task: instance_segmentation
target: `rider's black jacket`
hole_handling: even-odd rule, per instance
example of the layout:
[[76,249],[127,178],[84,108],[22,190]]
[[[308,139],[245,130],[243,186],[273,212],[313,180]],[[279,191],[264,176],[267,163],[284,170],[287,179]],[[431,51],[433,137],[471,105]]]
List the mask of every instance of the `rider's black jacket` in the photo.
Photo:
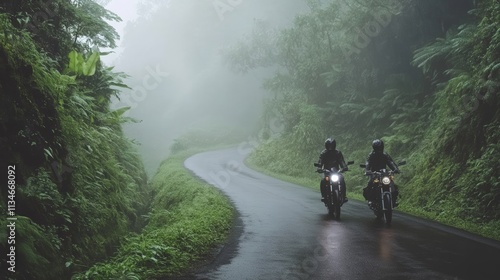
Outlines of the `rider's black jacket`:
[[379,171],[382,169],[386,169],[388,165],[392,171],[399,169],[389,154],[385,152],[381,152],[373,151],[368,155],[368,157],[366,161],[366,170],[369,171]]
[[324,167],[326,169],[337,168],[335,169],[340,170],[340,168],[347,168],[347,165],[341,152],[342,151],[334,150],[326,150],[326,149],[321,152],[318,163]]

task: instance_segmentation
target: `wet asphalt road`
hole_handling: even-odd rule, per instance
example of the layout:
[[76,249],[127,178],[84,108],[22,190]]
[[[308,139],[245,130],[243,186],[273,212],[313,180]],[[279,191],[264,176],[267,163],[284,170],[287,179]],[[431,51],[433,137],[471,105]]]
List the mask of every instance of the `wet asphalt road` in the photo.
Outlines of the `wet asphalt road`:
[[236,148],[199,154],[187,159],[184,165],[200,178],[222,190],[232,201],[240,215],[236,221],[232,236],[213,261],[199,269],[188,278],[193,279],[384,279],[500,279],[500,243],[448,227],[399,213],[394,214],[392,226],[388,227],[376,221],[365,203],[351,200],[342,207],[341,221],[337,221],[328,217],[326,208],[320,201],[319,192],[274,179],[247,168],[243,163],[246,151]]

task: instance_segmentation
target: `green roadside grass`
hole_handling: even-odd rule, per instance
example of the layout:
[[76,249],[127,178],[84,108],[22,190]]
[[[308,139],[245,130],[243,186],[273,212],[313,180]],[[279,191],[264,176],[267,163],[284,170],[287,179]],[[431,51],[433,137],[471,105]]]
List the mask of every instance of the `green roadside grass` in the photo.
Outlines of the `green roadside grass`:
[[180,152],[166,159],[160,166],[156,174],[151,181],[154,192],[154,198],[148,218],[148,223],[141,233],[130,235],[122,244],[117,253],[112,259],[94,266],[85,272],[74,276],[72,279],[148,279],[167,278],[177,276],[187,272],[193,264],[200,261],[227,238],[235,214],[229,200],[217,189],[201,181],[184,168],[183,164],[186,158],[202,150],[189,150]]

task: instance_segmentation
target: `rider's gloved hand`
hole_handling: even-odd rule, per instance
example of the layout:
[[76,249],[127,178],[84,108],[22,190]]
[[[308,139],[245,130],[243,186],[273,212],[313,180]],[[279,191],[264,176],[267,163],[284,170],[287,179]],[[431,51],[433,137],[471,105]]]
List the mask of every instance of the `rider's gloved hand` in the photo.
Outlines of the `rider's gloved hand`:
[[400,170],[398,169],[396,169],[395,171],[394,169],[394,173],[399,174],[400,174]]

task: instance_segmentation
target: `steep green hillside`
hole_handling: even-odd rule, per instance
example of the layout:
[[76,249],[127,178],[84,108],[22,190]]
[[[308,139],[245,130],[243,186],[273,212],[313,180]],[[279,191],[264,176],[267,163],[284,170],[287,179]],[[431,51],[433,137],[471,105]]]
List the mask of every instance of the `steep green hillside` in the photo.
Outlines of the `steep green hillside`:
[[230,201],[218,189],[203,182],[194,176],[190,171],[185,169],[184,162],[190,155],[210,149],[221,148],[242,141],[244,132],[224,127],[207,125],[204,129],[194,129],[176,139],[172,149],[172,154],[163,161],[151,181],[154,198],[151,205],[151,210],[147,216],[147,224],[140,233],[130,235],[121,245],[116,255],[105,261],[97,264],[86,271],[75,275],[73,279],[170,279],[189,272],[205,258],[210,259],[215,248],[225,241],[233,222],[235,213]]
[[196,264],[205,258],[210,258],[213,249],[225,240],[231,227],[234,214],[233,209],[228,199],[215,188],[195,178],[183,165],[185,159],[194,153],[194,150],[184,150],[167,159],[163,162],[152,180],[152,184],[154,191],[154,199],[148,218],[148,224],[140,233],[129,236],[114,257],[102,263],[97,264],[85,272],[75,276],[74,279],[158,279],[162,277],[170,279],[187,272]]
[[[148,210],[150,193],[145,171],[132,143],[123,134],[121,128],[123,110],[109,111],[110,97],[119,94],[111,85],[121,85],[120,75],[103,66],[99,60],[98,47],[113,47],[117,34],[104,20],[118,18],[92,1],[62,1],[3,1],[0,5],[0,163],[6,179],[8,166],[15,166],[11,190],[8,194],[5,187],[0,194],[0,210],[5,214],[8,201],[15,201],[15,209],[11,208],[15,224],[15,243],[7,243],[7,237],[12,235],[12,231],[0,230],[0,247],[2,252],[15,251],[15,263],[6,263],[6,254],[2,254],[1,269],[8,279],[68,279],[73,274],[112,254],[128,232],[141,227],[140,216]],[[9,223],[4,215],[0,223],[3,229]],[[15,272],[6,273],[7,269],[15,266]]]
[[[499,138],[500,44],[499,1],[425,1],[410,0],[404,1],[358,1],[354,3],[309,1],[311,11],[296,18],[293,27],[281,30],[270,29],[264,22],[258,23],[246,40],[228,50],[226,57],[235,70],[245,72],[261,66],[276,65],[278,72],[266,81],[265,86],[270,92],[267,109],[262,117],[268,122],[267,130],[272,131],[270,124],[281,123],[280,136],[267,140],[252,156],[249,162],[276,173],[318,180],[312,165],[323,148],[324,139],[331,136],[335,138],[346,159],[362,163],[370,151],[372,139],[381,138],[386,142],[386,150],[396,159],[406,159],[408,163],[399,179],[403,196],[400,209],[421,215],[500,239],[500,207],[499,163],[500,153]],[[355,167],[347,176],[348,191],[358,197],[366,181],[361,170]]]

